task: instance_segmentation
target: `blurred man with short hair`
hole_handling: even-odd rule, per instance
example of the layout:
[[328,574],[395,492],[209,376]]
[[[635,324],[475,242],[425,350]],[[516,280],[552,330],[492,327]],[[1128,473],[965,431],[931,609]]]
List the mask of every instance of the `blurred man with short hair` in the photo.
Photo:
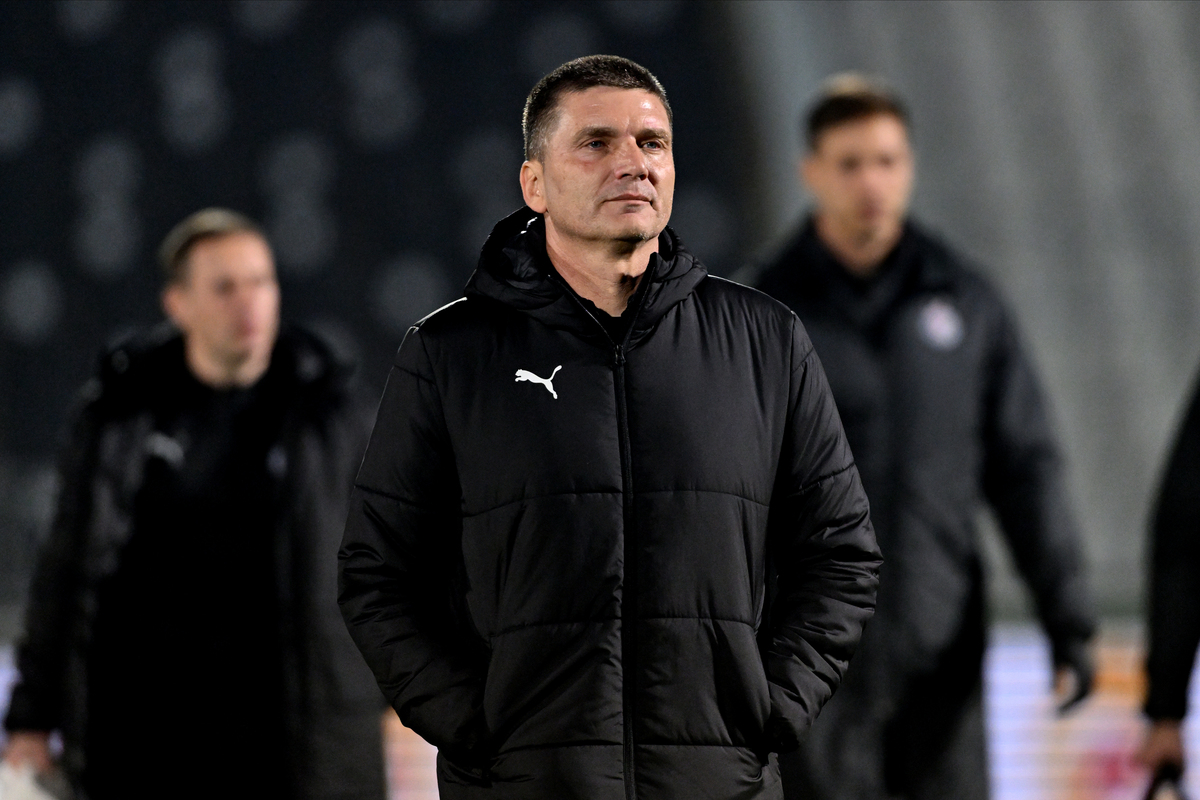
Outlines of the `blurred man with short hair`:
[[985,798],[988,791],[982,686],[985,629],[982,557],[975,521],[982,502],[989,502],[1035,599],[1038,614],[1050,638],[1053,663],[1064,686],[1063,705],[1076,702],[1089,692],[1093,676],[1087,645],[1095,626],[1076,524],[1068,505],[1062,463],[1033,368],[1019,343],[1014,321],[994,290],[958,256],[908,217],[914,171],[906,109],[896,96],[858,75],[833,78],[807,114],[800,177],[813,196],[815,209],[759,280],[758,287],[790,306],[803,321],[824,364],[869,498],[884,560],[878,606],[847,679],[805,739],[798,756],[780,759],[788,798],[927,800]]
[[320,340],[296,328],[280,328],[280,297],[271,248],[254,222],[226,209],[205,209],[180,222],[162,244],[163,306],[172,324],[123,342],[103,358],[98,376],[89,383],[60,465],[58,510],[35,571],[18,658],[20,675],[5,722],[11,737],[5,759],[49,768],[48,733],[63,731],[65,770],[85,797],[195,797],[382,798],[384,792],[379,693],[341,623],[336,604],[336,551],[349,487],[365,442],[365,429],[349,388],[350,371]]

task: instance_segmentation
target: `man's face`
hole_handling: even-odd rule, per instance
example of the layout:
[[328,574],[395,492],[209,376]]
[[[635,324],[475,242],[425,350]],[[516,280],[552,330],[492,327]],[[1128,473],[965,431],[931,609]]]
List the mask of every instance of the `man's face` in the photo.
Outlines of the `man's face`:
[[555,120],[539,161],[528,161],[522,166],[521,181],[526,204],[545,217],[548,233],[581,243],[622,241],[633,243],[655,239],[669,221],[673,201],[674,171],[671,133],[665,108],[656,95],[644,90],[597,87],[565,94],[559,98]]
[[816,199],[817,213],[844,233],[863,238],[889,234],[901,225],[907,211],[914,179],[913,160],[904,124],[891,114],[881,114],[835,126],[820,134],[814,149],[801,164],[802,179]]
[[169,315],[183,333],[189,345],[202,351],[210,361],[231,368],[250,362],[268,360],[278,331],[280,298],[271,250],[261,236],[250,232],[240,232],[201,240],[193,246],[188,258],[184,280],[167,288],[164,294],[164,304]]

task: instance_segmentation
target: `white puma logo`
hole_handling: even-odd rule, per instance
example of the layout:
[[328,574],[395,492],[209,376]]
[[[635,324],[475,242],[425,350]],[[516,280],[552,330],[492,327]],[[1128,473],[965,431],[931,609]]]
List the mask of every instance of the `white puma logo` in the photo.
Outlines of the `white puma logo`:
[[555,399],[558,399],[552,383],[554,376],[563,366],[557,365],[549,377],[544,379],[526,370],[520,369],[516,370],[516,375],[515,382],[528,381],[544,385]]

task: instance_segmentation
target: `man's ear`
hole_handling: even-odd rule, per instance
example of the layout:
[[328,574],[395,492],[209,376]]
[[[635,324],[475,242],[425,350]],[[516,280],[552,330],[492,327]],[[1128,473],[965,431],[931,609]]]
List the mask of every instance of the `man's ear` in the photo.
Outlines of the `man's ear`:
[[166,315],[180,331],[186,330],[186,314],[183,290],[179,285],[172,283],[163,289],[160,299],[163,310]]
[[817,170],[816,157],[813,153],[809,152],[801,156],[797,164],[797,173],[800,183],[811,192],[813,188]]
[[547,209],[543,188],[544,183],[543,174],[543,164],[539,161],[526,160],[522,165],[520,175],[520,181],[524,200],[526,205],[535,212],[544,214]]

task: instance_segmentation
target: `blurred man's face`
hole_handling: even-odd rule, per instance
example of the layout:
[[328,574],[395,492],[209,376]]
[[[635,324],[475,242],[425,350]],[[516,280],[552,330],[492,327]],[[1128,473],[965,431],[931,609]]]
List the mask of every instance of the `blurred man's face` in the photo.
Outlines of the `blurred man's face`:
[[232,375],[247,365],[268,365],[278,331],[280,298],[272,254],[262,237],[249,231],[200,240],[190,251],[183,281],[166,288],[164,301],[168,314],[183,333],[189,349],[197,351],[205,360]]
[[671,214],[675,176],[671,132],[665,108],[656,95],[644,90],[596,87],[579,92],[570,92],[559,97],[555,122],[539,161],[526,161],[520,178],[527,205],[544,216],[548,233],[578,243],[620,241],[634,243],[655,239],[665,227]]
[[905,125],[891,114],[881,114],[831,127],[819,135],[815,149],[802,161],[801,172],[804,182],[815,198],[817,214],[830,226],[843,235],[862,241],[893,235],[903,223],[908,207],[914,180],[914,166]]

